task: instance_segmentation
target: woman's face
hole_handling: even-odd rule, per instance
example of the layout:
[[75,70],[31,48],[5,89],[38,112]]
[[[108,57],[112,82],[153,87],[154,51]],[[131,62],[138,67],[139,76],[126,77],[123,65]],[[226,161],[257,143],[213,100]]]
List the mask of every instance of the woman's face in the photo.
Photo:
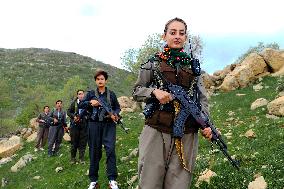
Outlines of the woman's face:
[[185,30],[185,26],[183,23],[176,21],[172,21],[168,26],[168,28],[166,32],[163,36],[163,38],[166,42],[169,48],[173,48],[176,49],[181,48],[183,47],[185,42],[187,38],[186,32]]

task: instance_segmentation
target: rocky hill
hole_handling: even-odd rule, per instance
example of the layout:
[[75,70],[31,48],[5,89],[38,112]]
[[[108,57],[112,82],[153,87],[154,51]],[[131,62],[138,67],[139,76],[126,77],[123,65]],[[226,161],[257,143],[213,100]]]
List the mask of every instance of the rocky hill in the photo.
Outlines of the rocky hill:
[[284,50],[277,50],[269,48],[265,48],[262,52],[258,53],[252,53],[245,57],[243,61],[237,64],[233,64],[226,66],[223,70],[217,71],[212,75],[206,74],[203,75],[205,82],[205,87],[209,90],[210,94],[216,90],[226,91],[230,91],[235,90],[239,88],[243,88],[255,82],[259,78],[261,78],[267,75],[278,76],[284,75]]
[[126,95],[130,96],[135,77],[129,72],[125,70],[117,68],[85,56],[70,52],[64,52],[47,49],[28,48],[26,49],[0,49],[0,82],[1,86],[0,95],[0,127],[3,128],[0,134],[4,132],[5,128],[15,127],[17,125],[27,124],[29,119],[38,113],[46,103],[52,107],[56,99],[63,99],[65,103],[66,108],[74,96],[75,91],[79,88],[85,89],[94,87],[94,81],[93,76],[96,69],[102,69],[107,70],[110,76],[108,86],[115,91],[118,96]]

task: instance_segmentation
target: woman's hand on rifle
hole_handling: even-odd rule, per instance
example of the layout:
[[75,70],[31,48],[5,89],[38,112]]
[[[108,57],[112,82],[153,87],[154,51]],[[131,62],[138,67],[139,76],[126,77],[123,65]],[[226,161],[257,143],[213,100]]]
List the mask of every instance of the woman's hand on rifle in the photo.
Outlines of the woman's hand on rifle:
[[152,95],[156,95],[155,96],[159,101],[161,104],[166,104],[173,100],[172,95],[166,91],[161,90],[159,89],[155,89],[152,93],[154,94]]

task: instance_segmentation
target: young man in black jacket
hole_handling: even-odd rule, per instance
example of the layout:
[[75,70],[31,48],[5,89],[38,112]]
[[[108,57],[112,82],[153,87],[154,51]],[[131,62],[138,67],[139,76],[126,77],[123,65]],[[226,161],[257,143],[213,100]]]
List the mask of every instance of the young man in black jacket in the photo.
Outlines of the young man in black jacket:
[[86,115],[82,113],[83,109],[78,108],[79,103],[83,100],[84,96],[84,91],[82,90],[78,90],[77,93],[77,97],[71,104],[67,111],[67,115],[70,117],[70,127],[71,147],[71,164],[77,163],[76,162],[76,157],[77,149],[79,152],[79,159],[80,163],[85,163],[84,157],[87,141],[88,132],[87,129],[87,122]]
[[[98,188],[98,178],[99,162],[102,156],[102,146],[103,144],[106,151],[106,160],[107,174],[109,181],[109,188],[114,189],[119,189],[116,180],[117,176],[116,157],[115,149],[116,137],[116,123],[120,110],[120,106],[118,102],[117,98],[114,92],[110,90],[106,87],[108,76],[107,72],[101,70],[96,73],[94,77],[97,87],[96,89],[88,92],[80,105],[83,108],[92,107],[92,113],[88,122],[89,134],[89,143],[90,162],[89,177],[91,182],[88,189],[94,189]],[[106,111],[106,106],[108,107]]]

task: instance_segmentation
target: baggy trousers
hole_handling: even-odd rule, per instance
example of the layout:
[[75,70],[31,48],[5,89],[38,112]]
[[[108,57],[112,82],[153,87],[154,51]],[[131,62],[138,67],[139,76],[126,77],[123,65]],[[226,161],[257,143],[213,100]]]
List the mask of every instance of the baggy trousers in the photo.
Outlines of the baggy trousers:
[[106,166],[107,176],[109,180],[116,180],[117,176],[116,157],[115,149],[116,137],[116,127],[115,123],[111,122],[91,122],[91,120],[88,124],[89,131],[88,135],[89,141],[88,139],[90,161],[89,176],[91,182],[97,181],[98,179],[99,163],[101,159],[102,155],[102,146],[103,144],[106,152]]
[[[59,151],[59,148],[63,138],[64,132],[64,130],[62,126],[50,126],[49,130],[48,139],[48,154],[51,155],[54,153],[52,152],[53,150],[55,154],[56,153]],[[54,150],[53,148],[54,146]]]
[[36,145],[35,147],[37,148],[41,148],[45,146],[48,136],[49,131],[49,127],[39,127],[37,134]]
[[71,130],[70,128],[71,146],[71,157],[72,159],[76,157],[76,153],[78,149],[79,152],[79,158],[80,160],[84,160],[84,156],[87,142],[88,138],[88,130],[86,120],[85,120],[80,123],[72,126]]
[[192,172],[193,170],[198,148],[198,133],[185,134],[182,139],[184,147],[184,151],[187,162],[189,166],[190,172],[186,171],[183,167],[179,158],[174,144],[174,140],[170,134],[162,133],[151,127],[146,125],[144,127],[139,139],[139,148],[138,169],[139,185],[139,189],[175,189],[173,188],[182,189],[189,189],[192,178]]

